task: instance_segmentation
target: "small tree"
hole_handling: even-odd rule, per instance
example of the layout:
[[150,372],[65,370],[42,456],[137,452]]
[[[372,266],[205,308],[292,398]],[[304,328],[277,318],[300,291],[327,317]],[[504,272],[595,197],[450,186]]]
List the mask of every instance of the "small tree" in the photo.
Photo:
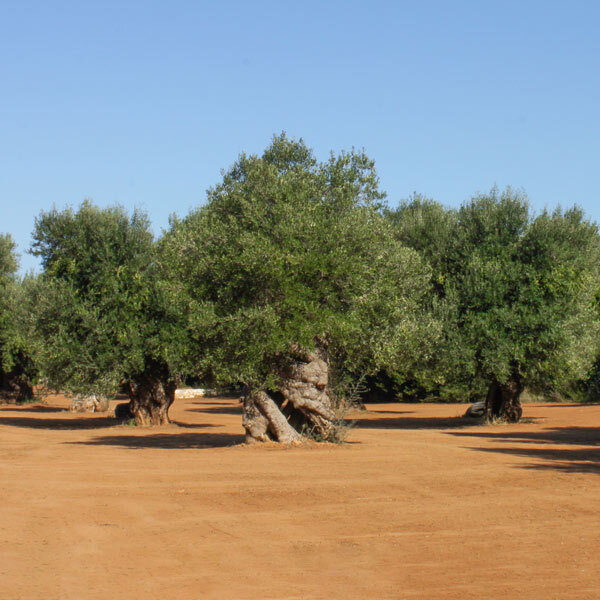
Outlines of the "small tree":
[[27,322],[27,295],[24,288],[28,286],[28,280],[22,281],[16,274],[18,266],[14,243],[10,235],[0,235],[0,399],[14,402],[27,400],[33,397],[32,379],[35,375],[35,367],[31,357],[31,342],[28,335]]
[[488,389],[486,402],[488,417],[517,421],[521,418],[520,396],[526,385],[541,392],[555,390],[587,373],[597,352],[599,323],[595,302],[599,281],[599,239],[597,226],[587,221],[580,209],[546,211],[532,218],[526,199],[509,190],[501,194],[493,190],[489,195],[481,195],[463,205],[451,220],[451,237],[444,233],[446,244],[443,258],[433,262],[439,287],[439,296],[445,299],[446,314],[444,343],[440,344],[440,355],[450,359],[458,377],[470,376],[476,389],[479,381],[486,383]]
[[165,242],[167,258],[178,280],[185,282],[190,299],[191,331],[195,341],[190,358],[190,368],[221,383],[240,383],[245,386],[244,423],[248,440],[292,441],[309,431],[326,440],[335,437],[336,401],[329,382],[331,365],[337,373],[372,373],[384,364],[408,369],[418,357],[430,351],[429,341],[437,331],[422,307],[429,287],[429,272],[415,252],[394,241],[390,225],[381,215],[383,195],[379,190],[373,163],[362,153],[343,153],[319,164],[302,141],[289,140],[284,133],[274,139],[261,157],[241,155],[217,187],[208,191],[208,203],[182,221],[174,221]]
[[138,425],[159,425],[168,423],[168,410],[174,399],[178,372],[177,367],[178,346],[185,335],[183,316],[178,298],[164,282],[157,260],[157,249],[145,215],[136,211],[130,218],[121,207],[99,209],[86,200],[75,213],[72,209],[42,213],[36,220],[32,253],[42,258],[43,273],[37,290],[36,327],[42,341],[39,345],[39,362],[53,387],[83,393],[114,394],[124,380],[130,392],[130,408]]

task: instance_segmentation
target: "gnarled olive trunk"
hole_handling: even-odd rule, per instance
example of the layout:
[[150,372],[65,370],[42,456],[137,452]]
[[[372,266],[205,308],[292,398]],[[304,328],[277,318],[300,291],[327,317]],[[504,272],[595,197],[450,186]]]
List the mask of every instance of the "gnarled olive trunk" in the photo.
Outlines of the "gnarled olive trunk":
[[246,431],[246,442],[265,441],[275,441],[283,443],[289,443],[300,440],[305,435],[324,440],[330,439],[334,430],[335,413],[328,392],[328,377],[329,367],[327,353],[323,348],[313,352],[297,352],[285,362],[279,373],[278,391],[269,395],[264,391],[247,392],[243,400],[243,424]]
[[129,408],[137,426],[154,426],[165,425],[169,423],[168,410],[174,401],[177,385],[174,379],[169,376],[168,369],[163,366],[156,366],[135,378],[134,382],[129,382],[129,395],[130,399]]
[[499,419],[512,423],[518,422],[522,415],[522,409],[520,401],[520,397],[524,387],[520,381],[516,378],[503,384],[501,384],[494,380],[490,385],[486,399],[485,407],[488,420]]

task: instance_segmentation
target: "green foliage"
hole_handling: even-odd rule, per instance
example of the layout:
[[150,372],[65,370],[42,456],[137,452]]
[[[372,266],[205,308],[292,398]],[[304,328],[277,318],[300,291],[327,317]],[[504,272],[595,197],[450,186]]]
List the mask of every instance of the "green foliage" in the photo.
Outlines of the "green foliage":
[[51,211],[41,214],[36,220],[32,253],[40,257],[44,269],[35,291],[36,331],[40,337],[38,356],[44,372],[53,386],[78,392],[109,394],[114,393],[123,379],[130,381],[143,372],[168,365],[177,370],[178,345],[185,337],[184,308],[171,286],[166,285],[157,260],[157,248],[146,216],[136,211],[130,218],[121,207],[101,209],[86,201],[77,210]]
[[471,372],[464,369],[464,363],[469,360],[461,343],[452,333],[456,326],[457,316],[453,290],[448,284],[448,276],[454,269],[458,214],[456,210],[446,208],[433,200],[415,194],[407,201],[403,202],[395,209],[385,211],[386,219],[392,224],[395,237],[403,244],[416,250],[432,269],[432,293],[430,298],[432,314],[443,330],[443,335],[436,345],[435,352],[426,359],[421,361],[408,377],[404,373],[384,371],[369,379],[369,392],[367,397],[374,400],[391,399],[414,401],[423,401],[433,398],[437,400],[458,401],[470,398],[476,392],[477,384]]
[[457,211],[449,209],[434,201],[415,194],[409,200],[400,204],[398,208],[384,211],[386,218],[392,223],[397,239],[407,246],[418,251],[430,266],[432,270],[432,279],[436,295],[444,297],[445,293],[445,279],[450,266],[448,262],[452,260],[452,248],[454,248],[457,217]]
[[477,196],[455,211],[417,194],[394,210],[387,209],[372,161],[362,151],[341,152],[320,163],[305,144],[279,134],[259,156],[242,154],[217,186],[208,191],[208,202],[182,219],[173,218],[169,232],[156,242],[145,214],[136,211],[130,216],[120,207],[101,209],[86,201],[77,209],[43,211],[36,221],[31,252],[42,259],[43,275],[18,278],[14,241],[7,235],[0,235],[0,366],[3,380],[10,373],[29,379],[37,373],[32,357],[53,386],[77,392],[111,394],[122,380],[131,380],[148,371],[196,377],[222,385],[243,383],[253,389],[276,388],[279,368],[291,354],[325,348],[331,360],[332,397],[354,397],[362,385],[402,398],[480,399],[491,382],[518,381],[538,392],[581,393],[581,381],[588,378],[588,392],[597,394],[600,369],[597,362],[600,328],[599,296],[600,238],[597,227],[576,208],[532,215],[526,198],[510,189]]
[[[438,316],[444,324],[444,343],[440,344],[434,371],[438,377],[437,392],[450,397],[462,394],[465,399],[481,396],[492,379],[502,383],[515,379],[540,392],[565,389],[588,371],[598,346],[599,321],[595,306],[595,297],[598,289],[599,239],[597,227],[585,219],[583,213],[577,208],[532,216],[526,199],[509,189],[502,193],[494,189],[490,194],[477,196],[458,210],[445,210],[433,203],[416,198],[409,204],[401,207],[394,217],[398,237],[414,246],[421,245],[423,254],[432,264],[438,297],[436,301]],[[430,389],[436,388],[433,375],[425,380]]]
[[15,245],[10,235],[0,235],[0,354],[0,367],[3,373],[13,369],[16,356],[13,349],[16,326],[15,318],[16,314],[15,292],[17,288],[16,272],[17,264],[15,253]]
[[599,242],[597,227],[585,220],[581,211],[576,208],[565,211],[558,209],[553,213],[544,212],[535,218],[530,217],[526,201],[507,190],[503,195],[477,198],[461,210],[458,248],[463,266],[454,276],[460,313],[459,324],[465,344],[473,348],[477,371],[487,379],[495,378],[501,383],[518,376],[529,385],[540,390],[553,389],[586,373],[597,350],[598,319],[594,309],[595,294],[598,288]]
[[[0,235],[0,385],[5,391],[11,391],[9,387],[19,386],[31,393],[30,382],[35,376],[36,370],[31,357],[32,349],[28,326],[28,292],[31,282],[30,276],[22,280],[17,275],[18,262],[15,250],[15,245],[10,235]],[[20,400],[24,399],[21,394]]]
[[320,164],[302,141],[289,140],[284,134],[276,137],[261,157],[241,155],[219,185],[209,191],[207,204],[180,221],[175,219],[165,240],[164,259],[179,281],[185,282],[189,296],[192,334],[195,343],[190,352],[190,367],[220,383],[242,382],[253,388],[272,387],[278,362],[298,348],[309,350],[325,345],[337,369],[367,374],[386,364],[405,370],[430,351],[430,342],[437,334],[436,324],[425,314],[423,307],[429,287],[430,272],[416,252],[395,241],[391,224],[381,215],[383,201],[373,163],[363,152],[341,153]]
[[18,267],[18,263],[15,251],[16,246],[10,234],[0,234],[0,282],[4,283],[9,279],[14,277]]

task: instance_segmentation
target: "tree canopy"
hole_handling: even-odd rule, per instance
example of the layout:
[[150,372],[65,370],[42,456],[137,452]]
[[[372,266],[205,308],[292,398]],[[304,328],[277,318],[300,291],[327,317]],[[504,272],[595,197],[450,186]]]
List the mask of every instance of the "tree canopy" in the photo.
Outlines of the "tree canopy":
[[191,304],[192,334],[196,345],[191,357],[198,371],[220,382],[243,383],[250,390],[280,390],[289,359],[316,353],[340,372],[367,373],[386,365],[407,370],[421,356],[432,350],[427,342],[437,335],[436,326],[424,310],[431,272],[416,252],[395,241],[390,223],[382,217],[383,200],[373,163],[363,152],[344,152],[320,164],[303,141],[290,140],[283,134],[274,138],[261,157],[242,155],[224,175],[221,183],[208,192],[208,202],[181,221],[175,220],[165,240],[165,258],[174,268],[175,277],[186,285]]
[[335,152],[320,162],[305,142],[280,134],[259,156],[242,153],[207,195],[207,202],[182,218],[173,216],[168,230],[155,240],[146,214],[117,207],[100,208],[85,200],[77,209],[43,211],[36,220],[31,251],[41,259],[42,274],[19,278],[14,244],[9,235],[0,236],[0,364],[4,394],[23,397],[32,392],[31,380],[38,371],[55,388],[77,393],[111,395],[124,385],[129,392],[131,412],[139,424],[164,424],[180,378],[244,388],[244,425],[249,439],[295,440],[310,431],[323,440],[335,435],[338,411],[358,380],[409,399],[486,400],[487,415],[515,421],[521,417],[520,395],[525,388],[545,394],[573,389],[578,380],[598,381],[600,338],[600,234],[578,207],[533,213],[525,196],[510,189],[479,194],[455,210],[416,194],[393,210],[387,206],[372,160],[363,151]]
[[[494,189],[491,193],[477,196],[456,211],[417,199],[403,206],[394,217],[398,237],[414,247],[422,245],[421,252],[431,262],[446,317],[444,321],[445,343],[440,346],[440,363],[436,367],[439,373],[452,372],[455,381],[471,382],[471,390],[476,393],[483,385],[506,392],[507,386],[513,388],[517,397],[525,386],[542,391],[556,390],[567,382],[585,375],[598,351],[598,315],[594,302],[598,291],[599,241],[597,226],[585,219],[581,210],[575,208],[533,215],[525,198],[509,189],[502,193]],[[423,237],[420,232],[427,219],[434,221],[426,226],[432,234]]]
[[[38,359],[45,375],[55,387],[76,392],[114,394],[123,381],[129,385],[134,415],[140,423],[166,421],[177,371],[178,346],[185,334],[184,308],[164,281],[156,255],[157,247],[146,216],[136,210],[131,217],[121,207],[99,208],[86,201],[76,210],[43,212],[36,220],[32,253],[42,258],[43,271],[38,288],[36,329],[41,338]],[[170,399],[158,399],[168,387]]]
[[23,281],[17,275],[18,261],[15,248],[15,244],[10,235],[4,233],[0,238],[0,397],[13,401],[21,401],[33,397],[32,381],[36,372],[31,356],[31,342],[27,325],[28,315],[28,295],[29,281]]

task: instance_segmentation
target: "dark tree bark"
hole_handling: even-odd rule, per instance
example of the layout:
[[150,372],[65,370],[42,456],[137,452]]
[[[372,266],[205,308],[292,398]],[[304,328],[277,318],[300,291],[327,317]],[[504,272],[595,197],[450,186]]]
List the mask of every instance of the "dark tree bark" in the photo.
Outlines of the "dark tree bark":
[[519,421],[522,415],[522,409],[520,401],[520,397],[524,387],[522,383],[516,378],[500,385],[495,379],[490,385],[486,400],[486,415],[489,420],[497,419],[504,420],[510,423],[515,423]]
[[168,410],[174,401],[177,382],[171,377],[167,367],[156,363],[151,363],[145,372],[129,383],[130,411],[138,426],[157,426],[169,424]]
[[119,421],[127,421],[130,419],[134,418],[134,416],[131,412],[130,406],[130,402],[119,403],[115,408],[114,413],[115,418]]
[[317,437],[324,440],[331,439],[334,432],[335,413],[328,392],[328,377],[329,367],[327,353],[323,348],[311,353],[296,352],[294,356],[288,359],[280,369],[278,391],[269,395],[265,391],[247,392],[244,398],[243,409],[243,424],[246,431],[246,442],[265,441],[273,441],[288,443],[301,440],[303,436]]
[[34,392],[32,384],[21,368],[17,367],[13,371],[6,373],[0,370],[0,401],[10,403],[14,403],[26,401],[34,397]]

